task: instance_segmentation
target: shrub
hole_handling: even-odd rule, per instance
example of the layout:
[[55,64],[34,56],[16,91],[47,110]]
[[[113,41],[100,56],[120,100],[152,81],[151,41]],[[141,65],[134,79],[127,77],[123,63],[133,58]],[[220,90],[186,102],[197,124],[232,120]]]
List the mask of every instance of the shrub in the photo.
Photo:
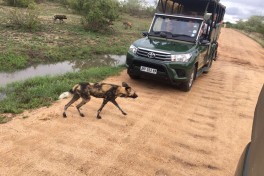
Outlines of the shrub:
[[10,11],[9,20],[10,25],[17,27],[15,28],[20,28],[25,29],[31,31],[39,30],[41,26],[41,23],[38,16],[39,16],[39,12],[36,9],[28,8],[27,7],[26,11],[22,11],[17,9]]
[[108,1],[102,0],[96,0],[98,1],[90,0],[69,0],[68,2],[71,8],[75,9],[77,11],[83,15],[82,23],[85,29],[93,31],[104,31],[108,28],[110,24],[118,18],[118,12],[119,4],[117,0],[106,0]]
[[34,4],[35,0],[4,0],[5,3],[7,3],[7,5],[18,7],[29,7],[30,4]]
[[243,21],[241,20],[237,22],[238,23],[233,25],[233,26],[238,29],[245,30],[247,32],[255,32],[260,33],[263,37],[264,35],[264,16],[251,16],[247,21]]

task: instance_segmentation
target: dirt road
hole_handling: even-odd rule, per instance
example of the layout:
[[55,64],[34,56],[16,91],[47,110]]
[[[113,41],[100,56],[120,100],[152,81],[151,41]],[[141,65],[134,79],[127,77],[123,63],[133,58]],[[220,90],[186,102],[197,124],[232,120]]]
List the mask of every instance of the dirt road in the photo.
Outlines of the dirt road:
[[96,120],[96,112],[100,105],[102,100],[93,98],[83,109],[87,117],[81,118],[74,107],[69,107],[67,119],[62,118],[62,110],[68,100],[56,101],[52,107],[38,109],[18,116],[9,123],[0,125],[0,175],[28,175],[70,175],[139,176],[166,176],[230,176],[234,174],[235,168],[242,151],[250,139],[253,113],[259,93],[264,82],[264,52],[260,45],[243,35],[231,29],[222,29],[218,60],[214,62],[211,71],[197,79],[192,90],[188,93],[176,90],[166,85],[158,85],[157,83],[145,80],[136,81],[129,79],[125,71],[119,76],[110,78],[105,81],[119,84],[123,81],[128,82],[137,92],[139,96],[136,100],[117,99],[118,103],[129,115],[123,116],[118,109],[108,103],[101,113],[103,120]]

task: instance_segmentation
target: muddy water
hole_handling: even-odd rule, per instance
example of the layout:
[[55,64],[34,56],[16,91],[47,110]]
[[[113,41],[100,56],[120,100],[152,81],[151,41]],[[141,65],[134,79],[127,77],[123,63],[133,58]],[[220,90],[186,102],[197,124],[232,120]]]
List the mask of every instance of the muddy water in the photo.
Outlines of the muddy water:
[[[52,75],[56,75],[63,74],[69,72],[73,72],[93,67],[110,66],[116,66],[124,64],[126,56],[124,55],[118,56],[120,55],[104,55],[88,60],[82,60],[66,61],[58,63],[52,64],[43,64],[35,66],[32,66],[25,69],[10,73],[0,72],[0,87],[2,87],[9,83],[13,83],[12,82],[25,80],[29,78],[40,76]],[[1,93],[0,95],[0,100],[1,98]]]

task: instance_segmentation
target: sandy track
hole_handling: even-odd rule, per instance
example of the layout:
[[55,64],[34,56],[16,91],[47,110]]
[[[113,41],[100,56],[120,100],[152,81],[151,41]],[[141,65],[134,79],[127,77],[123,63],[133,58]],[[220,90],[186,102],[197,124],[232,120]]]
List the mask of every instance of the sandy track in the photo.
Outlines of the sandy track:
[[231,29],[222,29],[219,52],[219,57],[208,74],[203,75],[197,79],[192,90],[186,93],[166,85],[160,85],[156,82],[144,80],[136,81],[130,79],[124,70],[120,76],[108,78],[104,81],[119,84],[123,81],[127,82],[138,92],[138,99],[132,100],[118,98],[118,104],[129,114],[125,117],[111,104],[107,104],[101,114],[103,119],[96,120],[96,112],[103,100],[94,98],[82,109],[87,117],[81,118],[74,107],[69,107],[67,119],[62,118],[62,109],[68,100],[57,101],[50,107],[23,113],[7,124],[0,125],[0,175],[99,175],[117,175],[136,176],[140,175],[177,176],[189,176],[193,175],[210,176],[230,176],[234,174],[235,168],[241,153],[247,143],[250,139],[253,113],[259,93],[264,82],[264,53],[262,48],[252,40]]

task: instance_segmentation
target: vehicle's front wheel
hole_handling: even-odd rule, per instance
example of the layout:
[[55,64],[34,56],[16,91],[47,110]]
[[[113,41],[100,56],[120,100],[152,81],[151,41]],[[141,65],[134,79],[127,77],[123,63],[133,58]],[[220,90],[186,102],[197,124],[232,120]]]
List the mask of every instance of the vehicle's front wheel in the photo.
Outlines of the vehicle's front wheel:
[[191,90],[193,83],[196,77],[197,69],[196,67],[192,70],[191,75],[188,81],[187,82],[183,82],[181,87],[183,90],[183,91],[187,92]]
[[213,54],[213,60],[216,61],[217,57],[217,52],[218,54],[217,48],[216,46],[216,49]]
[[127,69],[127,73],[131,79],[139,79],[141,77],[132,73],[128,70]]
[[131,79],[139,79],[141,77],[136,75],[131,74],[128,74]]

